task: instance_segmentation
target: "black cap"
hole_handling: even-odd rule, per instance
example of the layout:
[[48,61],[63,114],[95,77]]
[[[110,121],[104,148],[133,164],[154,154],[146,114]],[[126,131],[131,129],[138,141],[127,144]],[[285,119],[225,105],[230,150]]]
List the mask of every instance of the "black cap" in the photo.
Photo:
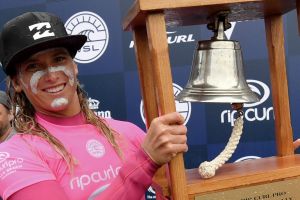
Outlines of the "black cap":
[[4,72],[8,75],[13,75],[16,71],[16,64],[26,59],[32,55],[40,51],[51,48],[60,47],[65,47],[69,52],[72,57],[74,57],[79,49],[83,46],[87,39],[86,35],[68,35],[65,29],[64,24],[60,18],[50,13],[42,12],[27,12],[7,22],[4,26],[0,36],[0,59]]
[[1,104],[7,108],[9,110],[11,110],[11,104],[7,94],[3,91],[0,91],[0,104]]

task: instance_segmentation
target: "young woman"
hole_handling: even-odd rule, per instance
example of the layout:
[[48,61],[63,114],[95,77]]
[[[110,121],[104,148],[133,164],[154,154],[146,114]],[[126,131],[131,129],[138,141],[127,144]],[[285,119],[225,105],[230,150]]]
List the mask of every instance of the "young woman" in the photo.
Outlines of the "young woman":
[[146,135],[140,128],[130,123],[116,120],[98,118],[88,107],[86,96],[80,87],[77,79],[78,69],[73,57],[86,41],[86,37],[82,35],[68,36],[63,23],[58,17],[48,13],[38,12],[29,12],[17,17],[4,24],[0,39],[0,57],[3,69],[8,76],[8,90],[12,100],[14,115],[14,125],[18,133],[9,140],[0,145],[0,195],[6,200],[51,200],[56,199],[63,200],[110,199],[139,200],[144,198],[144,193],[151,184],[154,173],[160,166],[168,162],[179,152],[187,152],[186,135],[186,128],[183,124],[184,120],[179,113],[171,113],[157,118],[153,120]]

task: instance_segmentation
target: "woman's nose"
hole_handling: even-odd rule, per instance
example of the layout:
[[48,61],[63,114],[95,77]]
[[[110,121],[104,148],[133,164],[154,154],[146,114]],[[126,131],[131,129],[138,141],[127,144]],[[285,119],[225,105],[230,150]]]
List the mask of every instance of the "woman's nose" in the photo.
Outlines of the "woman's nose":
[[49,81],[56,81],[57,80],[59,76],[58,77],[58,72],[54,71],[47,70],[45,76],[46,80]]

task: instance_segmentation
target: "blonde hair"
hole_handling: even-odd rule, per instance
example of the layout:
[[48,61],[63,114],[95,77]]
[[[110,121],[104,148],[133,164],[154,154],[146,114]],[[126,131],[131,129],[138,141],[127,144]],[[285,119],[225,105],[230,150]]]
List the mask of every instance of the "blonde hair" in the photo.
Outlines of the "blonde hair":
[[[13,87],[11,78],[8,78],[7,82],[8,94],[11,100],[12,104],[12,109],[14,117],[13,121],[13,125],[17,132],[24,134],[36,135],[46,140],[63,158],[66,162],[71,172],[76,164],[76,159],[66,149],[62,143],[41,125],[35,121],[34,115],[36,111],[28,99],[23,91],[19,93],[16,92]],[[88,106],[88,102],[85,91],[80,87],[77,81],[77,92],[81,109],[87,123],[95,126],[99,132],[99,134],[103,134],[116,151],[120,158],[123,158],[122,152],[118,145],[117,139],[119,139],[119,134],[108,126],[104,119],[99,118]]]

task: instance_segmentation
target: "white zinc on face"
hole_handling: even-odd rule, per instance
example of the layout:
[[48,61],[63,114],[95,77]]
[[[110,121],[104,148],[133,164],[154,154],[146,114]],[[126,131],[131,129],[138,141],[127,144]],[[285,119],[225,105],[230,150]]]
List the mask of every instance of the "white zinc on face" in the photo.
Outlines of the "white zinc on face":
[[61,107],[59,106],[67,105],[68,104],[68,100],[65,98],[56,98],[56,100],[55,98],[51,104],[51,107],[56,108]]
[[33,74],[30,80],[30,87],[33,93],[36,94],[37,94],[37,88],[38,82],[41,77],[46,74],[46,71],[44,70],[40,70],[42,71],[38,71]]
[[64,72],[67,77],[69,77],[69,82],[71,86],[73,86],[75,81],[74,74],[71,70],[69,70],[64,66],[57,66],[55,67],[50,67],[48,68],[49,72],[56,72],[60,71]]
[[33,93],[37,94],[37,87],[39,79],[47,73],[48,70],[48,73],[52,73],[60,71],[64,72],[67,77],[69,78],[69,82],[72,87],[74,84],[74,73],[66,68],[65,66],[57,66],[55,67],[49,67],[44,70],[40,70],[35,72],[32,76],[30,80],[30,87]]
[[[30,79],[30,87],[31,91],[35,94],[37,94],[37,89],[38,83],[40,79],[41,78],[48,73],[52,73],[62,71],[69,79],[69,83],[72,87],[73,86],[75,81],[75,77],[74,73],[70,70],[69,70],[64,66],[57,66],[53,67],[49,67],[43,70],[35,71],[37,72],[33,73]],[[55,98],[51,104],[51,106],[55,108],[60,106],[65,105],[68,103],[68,100],[64,98],[57,98],[56,100]],[[24,86],[24,87],[28,88],[28,87],[21,78],[21,81]]]

